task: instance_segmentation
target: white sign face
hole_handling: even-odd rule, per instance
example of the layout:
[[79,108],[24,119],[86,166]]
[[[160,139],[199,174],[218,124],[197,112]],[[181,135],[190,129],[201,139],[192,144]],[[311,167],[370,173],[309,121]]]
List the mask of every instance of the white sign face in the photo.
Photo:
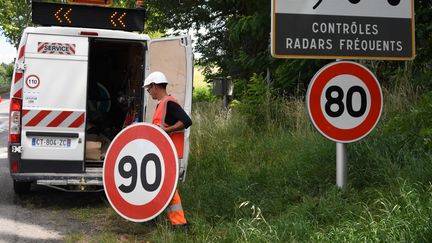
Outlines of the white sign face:
[[[122,197],[129,203],[135,205],[143,205],[148,203],[154,199],[158,194],[161,187],[161,183],[164,179],[165,170],[163,157],[159,149],[150,141],[142,139],[137,139],[127,144],[121,151],[116,162],[116,169],[114,173],[115,183]],[[145,154],[141,151],[146,151],[146,154]]]
[[374,128],[378,121],[382,110],[382,94],[380,86],[374,75],[367,69],[359,64],[352,62],[336,62],[323,67],[313,78],[309,86],[306,99],[308,112],[312,122],[319,132],[327,138],[336,142],[347,143],[356,141],[366,136]]
[[371,99],[369,90],[363,82],[357,77],[353,75],[343,74],[335,77],[328,81],[321,94],[321,108],[324,112],[325,118],[335,127],[342,129],[351,129],[356,127],[361,124],[369,113],[371,104],[370,103]]
[[414,0],[279,0],[272,0],[272,55],[276,57],[297,58],[366,59],[378,59],[405,60],[414,59],[415,54],[414,37]]

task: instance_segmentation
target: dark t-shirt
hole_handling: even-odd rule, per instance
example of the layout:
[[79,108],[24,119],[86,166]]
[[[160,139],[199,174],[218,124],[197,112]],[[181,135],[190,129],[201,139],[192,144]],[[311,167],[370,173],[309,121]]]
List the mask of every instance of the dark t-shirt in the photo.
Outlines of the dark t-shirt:
[[167,113],[165,117],[165,123],[169,125],[170,126],[174,125],[176,122],[180,120],[184,124],[185,128],[185,129],[191,126],[192,125],[192,121],[188,115],[186,113],[181,107],[180,105],[174,102],[168,100],[167,105]]

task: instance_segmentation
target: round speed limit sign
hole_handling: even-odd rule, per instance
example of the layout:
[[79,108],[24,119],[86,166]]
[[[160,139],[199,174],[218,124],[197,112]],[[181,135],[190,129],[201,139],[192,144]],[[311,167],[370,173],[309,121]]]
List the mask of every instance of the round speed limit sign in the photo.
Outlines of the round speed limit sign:
[[38,76],[34,75],[31,75],[26,78],[26,85],[30,88],[34,89],[38,87],[40,83],[40,80]]
[[174,144],[167,134],[160,128],[154,125],[145,123],[139,123],[130,126],[121,131],[114,139],[108,149],[103,169],[103,182],[106,195],[111,205],[119,215],[128,220],[136,222],[144,222],[150,220],[160,214],[166,207],[170,201],[176,189],[179,170],[177,154]]
[[306,102],[308,113],[312,122],[317,130],[324,136],[333,141],[343,143],[350,143],[361,139],[371,132],[377,123],[381,114],[383,103],[383,98],[381,89],[378,81],[374,75],[366,68],[358,63],[345,61],[340,61],[329,64],[325,66],[315,74],[309,85],[307,93]]

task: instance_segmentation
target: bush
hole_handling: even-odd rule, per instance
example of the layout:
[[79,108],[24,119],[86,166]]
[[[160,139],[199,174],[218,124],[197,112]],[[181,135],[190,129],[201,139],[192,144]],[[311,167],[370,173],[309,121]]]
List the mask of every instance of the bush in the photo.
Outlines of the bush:
[[4,64],[4,63],[0,65],[0,91],[1,93],[5,92],[9,89],[13,73],[13,64]]
[[[279,126],[288,123],[284,120],[289,118],[288,117],[283,108],[283,99],[277,97],[274,89],[267,84],[264,78],[261,74],[254,74],[246,86],[245,93],[241,95],[242,98],[239,104],[236,106],[245,120],[253,127],[257,129],[266,129],[273,125]],[[283,123],[279,122],[283,119]]]
[[217,99],[217,97],[212,94],[209,87],[196,87],[195,89],[194,87],[192,99],[193,103],[205,102],[209,102],[216,101]]
[[388,136],[392,137],[390,146],[392,146],[392,150],[397,151],[402,149],[417,150],[420,152],[427,152],[432,151],[432,92],[430,92],[423,95],[423,96],[409,111],[398,114],[386,124],[384,132]]

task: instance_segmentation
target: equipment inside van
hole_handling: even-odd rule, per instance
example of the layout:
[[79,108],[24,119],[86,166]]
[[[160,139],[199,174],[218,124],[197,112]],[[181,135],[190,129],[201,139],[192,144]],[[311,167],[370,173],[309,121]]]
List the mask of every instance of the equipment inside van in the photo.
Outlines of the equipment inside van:
[[145,53],[147,48],[145,43],[135,41],[92,39],[90,42],[88,80],[87,101],[87,124],[86,129],[87,141],[99,142],[100,146],[93,150],[86,149],[86,160],[87,166],[98,166],[97,163],[102,162],[110,141],[126,126],[134,122],[143,121],[142,117],[144,112],[142,80],[144,79],[144,61]]

